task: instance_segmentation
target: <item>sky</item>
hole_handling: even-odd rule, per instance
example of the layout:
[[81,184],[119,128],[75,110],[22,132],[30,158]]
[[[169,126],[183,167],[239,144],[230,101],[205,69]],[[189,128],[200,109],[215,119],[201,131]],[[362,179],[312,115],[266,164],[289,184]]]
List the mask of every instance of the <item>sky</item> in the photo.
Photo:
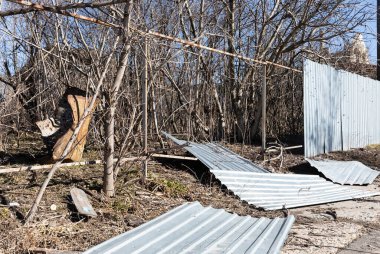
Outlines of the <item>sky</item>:
[[[372,20],[367,22],[364,27],[358,29],[358,32],[360,32],[363,34],[364,40],[369,51],[370,62],[374,64],[376,64],[377,51],[376,30],[376,14],[375,9],[377,4],[377,0],[363,0],[363,3],[368,3],[372,5],[372,9],[374,7]],[[0,35],[0,42],[1,40],[1,33]],[[1,55],[0,58],[1,60]],[[1,73],[1,68],[0,71]]]
[[[376,37],[376,16],[374,13],[374,16],[372,20],[368,22],[367,23],[364,29],[363,35],[366,45],[367,46],[369,50],[369,54],[371,63],[376,63],[377,44]],[[365,0],[369,3],[372,4],[373,8],[376,8],[376,0]]]

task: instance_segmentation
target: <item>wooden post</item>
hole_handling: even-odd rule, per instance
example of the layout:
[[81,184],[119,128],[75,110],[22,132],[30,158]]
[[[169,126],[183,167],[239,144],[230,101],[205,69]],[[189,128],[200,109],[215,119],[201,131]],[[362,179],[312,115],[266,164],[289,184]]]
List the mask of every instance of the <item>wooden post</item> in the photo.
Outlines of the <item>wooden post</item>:
[[[148,87],[148,40],[146,36],[145,39],[144,47],[145,59],[144,75],[143,90],[143,94],[142,92],[143,100],[142,98],[143,104],[143,143],[144,155],[147,155],[148,150],[147,137],[148,136],[147,129],[147,103],[148,97],[147,99]],[[148,157],[143,162],[143,181],[144,183],[147,176],[147,173]]]
[[263,75],[262,94],[262,126],[261,130],[262,142],[262,152],[264,153],[266,149],[266,96],[266,85],[267,87],[266,80],[266,65],[263,65]]

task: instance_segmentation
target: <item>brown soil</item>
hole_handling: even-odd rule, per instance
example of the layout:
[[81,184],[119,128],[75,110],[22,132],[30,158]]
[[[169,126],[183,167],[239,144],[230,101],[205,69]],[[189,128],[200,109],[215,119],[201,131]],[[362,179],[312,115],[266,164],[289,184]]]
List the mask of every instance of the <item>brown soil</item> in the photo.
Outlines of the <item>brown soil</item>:
[[[0,253],[25,253],[34,248],[42,248],[83,251],[90,247],[148,221],[185,202],[198,201],[205,206],[209,205],[215,208],[222,208],[232,213],[257,217],[263,216],[271,218],[284,215],[281,211],[265,212],[241,201],[235,196],[227,191],[209,172],[200,162],[166,160],[152,161],[149,165],[148,178],[145,184],[140,184],[140,163],[124,165],[118,177],[116,184],[116,197],[107,199],[101,195],[102,169],[100,165],[93,165],[81,167],[61,168],[56,174],[47,189],[33,223],[27,226],[22,225],[22,221],[31,206],[40,185],[46,177],[48,171],[28,172],[13,173],[0,175],[0,203],[4,205],[10,202],[18,202],[21,207],[10,209],[6,207],[0,207]],[[276,158],[276,154],[261,156],[259,147],[232,145],[226,145],[231,149],[274,172],[293,173],[311,173],[301,154],[292,154],[290,150],[285,152],[282,161],[278,159],[264,163],[263,159]],[[38,162],[36,155],[41,151],[39,141],[34,141],[33,149],[27,143],[33,142],[28,140],[24,147],[10,149],[7,153],[0,155],[3,159],[3,165],[13,166],[13,163]],[[361,149],[348,152],[334,153],[322,157],[344,160],[358,160],[370,166],[380,167],[379,149]],[[69,192],[72,187],[80,187],[87,192],[98,217],[88,219],[77,214],[70,197]],[[97,152],[88,152],[84,157],[92,159],[98,157]],[[301,217],[299,223],[308,224],[310,219]],[[17,153],[29,146],[29,153]],[[57,210],[50,210],[53,204],[57,206]]]

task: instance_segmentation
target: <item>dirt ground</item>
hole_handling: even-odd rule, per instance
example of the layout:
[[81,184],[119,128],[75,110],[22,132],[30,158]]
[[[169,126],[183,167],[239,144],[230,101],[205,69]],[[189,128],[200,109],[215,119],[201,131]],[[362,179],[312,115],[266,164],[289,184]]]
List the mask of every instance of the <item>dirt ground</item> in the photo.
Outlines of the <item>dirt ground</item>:
[[366,250],[367,253],[380,253],[380,241],[379,243],[380,235],[380,231],[378,230],[373,230],[368,233],[367,233],[360,237],[350,244],[343,250],[338,253],[341,254],[351,254],[361,252],[361,250]]
[[[200,162],[162,160],[150,162],[148,170],[148,178],[145,184],[140,183],[140,163],[132,163],[123,166],[116,182],[116,197],[107,200],[101,193],[102,169],[98,164],[78,167],[62,168],[57,172],[47,189],[33,223],[25,226],[22,221],[30,208],[40,185],[46,177],[48,171],[10,173],[0,175],[0,220],[0,253],[28,253],[35,248],[81,251],[148,221],[185,202],[197,200],[205,206],[209,205],[242,215],[273,217],[284,216],[282,211],[266,212],[242,202],[222,187],[219,183]],[[350,201],[293,209],[289,212],[295,215],[296,219],[282,253],[331,253],[359,249],[361,253],[380,253],[380,250],[373,239],[379,234],[380,222],[380,196],[363,200]],[[275,158],[277,154],[263,156],[259,154],[260,147],[227,145],[231,149],[274,172],[316,174],[305,162],[300,151],[285,152],[283,157],[269,162],[263,162],[271,158]],[[2,166],[9,166],[38,162],[36,156],[41,150],[41,144],[37,141],[29,140],[24,145],[30,149],[27,153],[18,152],[24,148],[12,148],[0,155]],[[380,168],[380,148],[375,147],[325,155],[323,157],[342,160],[358,160],[375,169]],[[88,219],[77,214],[69,193],[72,187],[78,187],[86,191],[98,215],[97,217]],[[380,191],[380,179],[377,179],[371,186],[354,187]],[[19,202],[20,207],[11,209],[4,206],[10,202]],[[94,158],[100,155],[92,151],[86,154],[85,158]],[[334,210],[338,216],[335,220],[329,213]],[[57,205],[57,210],[51,209],[51,205]]]

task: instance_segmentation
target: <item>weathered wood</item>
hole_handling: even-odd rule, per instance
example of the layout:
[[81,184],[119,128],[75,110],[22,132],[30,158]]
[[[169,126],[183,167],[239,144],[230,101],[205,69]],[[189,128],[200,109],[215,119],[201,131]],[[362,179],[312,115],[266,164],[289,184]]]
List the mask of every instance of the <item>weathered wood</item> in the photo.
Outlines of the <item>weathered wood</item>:
[[[148,45],[147,38],[145,38],[144,53],[145,53],[144,64],[145,66],[144,71],[144,78],[142,95],[142,99],[143,103],[142,102],[143,112],[143,144],[144,154],[147,154],[148,150],[148,132],[147,121],[148,115],[147,117],[148,111],[147,107],[148,93]],[[143,161],[143,167],[142,172],[143,170],[143,183],[147,177],[147,173],[148,163],[147,159]]]
[[302,148],[304,146],[302,145],[295,145],[297,146],[284,147],[284,150],[289,150]]
[[267,95],[266,86],[267,88],[266,79],[266,66],[263,66],[263,79],[261,100],[262,102],[262,126],[261,130],[262,142],[262,152],[265,152],[266,148],[266,109]]
[[156,158],[163,158],[172,159],[185,160],[196,161],[199,159],[195,157],[181,156],[172,155],[158,154],[152,154],[151,157]]
[[74,251],[62,250],[47,249],[43,248],[31,248],[33,249],[28,249],[28,253],[35,254],[79,254],[83,252]]
[[[51,169],[54,164],[47,164],[45,165],[33,165],[17,167],[3,168],[0,167],[0,174],[24,171],[30,171],[46,169]],[[90,165],[99,164],[103,163],[103,160],[92,160],[90,161],[73,162],[67,163],[62,163],[60,167],[66,167],[77,166]],[[129,161],[136,161],[141,160],[142,157],[133,157],[129,158],[124,158],[120,159],[121,163]],[[116,162],[117,160],[118,159],[113,160]]]
[[[72,136],[82,117],[86,108],[88,108],[92,98],[86,98],[85,96],[77,95],[68,95],[67,100],[69,104],[72,111],[72,125],[62,137],[58,139],[58,140],[54,146],[52,158],[55,161],[60,159],[67,144]],[[90,113],[85,117],[84,121],[79,130],[78,134],[70,152],[65,158],[65,160],[76,161],[80,161],[82,157],[83,152],[86,141],[86,137],[88,132],[89,125],[91,121],[91,116],[100,100],[96,100],[95,105],[92,109]]]
[[86,194],[83,190],[76,188],[72,188],[70,191],[71,196],[75,206],[77,209],[78,213],[89,217],[97,217],[97,215],[90,202]]
[[[9,173],[19,172],[24,171],[30,171],[47,169],[51,169],[54,164],[48,164],[44,165],[32,165],[17,167],[0,167],[0,174]],[[75,166],[92,165],[99,164],[103,163],[103,160],[92,160],[90,161],[73,162],[67,163],[62,163],[60,167],[70,167]],[[173,155],[157,154],[151,154],[150,157],[157,158],[167,158],[171,159],[188,160],[198,160],[198,159],[194,157],[180,156]],[[133,161],[141,161],[146,159],[145,155],[139,157],[121,158],[119,163],[123,163]],[[118,159],[117,158],[113,160],[115,163]]]
[[120,37],[116,37],[115,42],[112,53],[109,56],[106,63],[105,68],[99,80],[93,96],[89,105],[85,110],[77,126],[73,132],[63,151],[61,158],[53,165],[41,187],[38,192],[37,196],[34,202],[25,219],[25,225],[32,221],[36,212],[37,212],[38,206],[42,199],[44,193],[51,179],[66,157],[70,152],[72,147],[76,140],[79,131],[86,118],[94,109],[97,102],[97,97],[99,93],[106,75],[110,61],[118,42],[119,38]]
[[59,130],[59,126],[57,126],[52,118],[49,118],[44,120],[36,122],[37,127],[40,129],[42,137],[48,137],[54,134]]

